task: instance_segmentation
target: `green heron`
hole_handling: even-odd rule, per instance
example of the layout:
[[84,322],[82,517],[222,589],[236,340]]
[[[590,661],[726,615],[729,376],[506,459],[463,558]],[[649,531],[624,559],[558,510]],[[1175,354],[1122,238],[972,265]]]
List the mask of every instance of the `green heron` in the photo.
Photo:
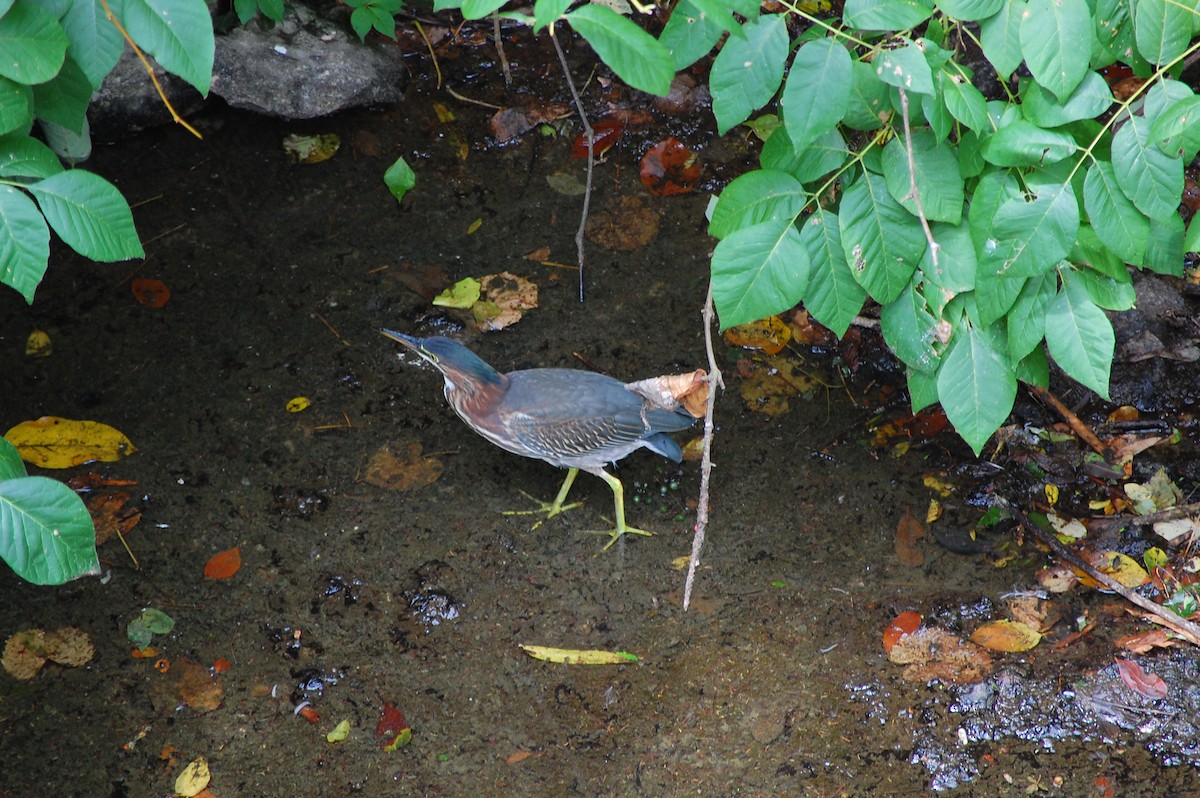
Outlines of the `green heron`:
[[545,513],[547,519],[576,506],[563,504],[580,469],[605,480],[614,494],[616,524],[604,549],[610,547],[622,534],[653,534],[625,524],[623,483],[603,468],[644,447],[678,463],[682,457],[679,445],[666,434],[692,426],[693,416],[682,410],[673,411],[652,406],[618,380],[599,373],[575,369],[539,368],[501,374],[464,345],[444,337],[419,338],[384,329],[380,332],[410,349],[441,372],[445,382],[444,392],[449,404],[469,427],[499,447],[511,453],[542,460],[569,471],[554,501],[547,503],[534,499],[541,507],[526,513]]

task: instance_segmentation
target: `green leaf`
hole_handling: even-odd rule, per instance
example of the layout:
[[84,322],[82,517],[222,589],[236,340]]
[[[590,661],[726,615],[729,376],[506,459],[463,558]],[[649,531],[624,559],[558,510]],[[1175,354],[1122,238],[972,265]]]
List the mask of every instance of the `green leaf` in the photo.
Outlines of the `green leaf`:
[[1021,51],[1035,80],[1065,102],[1076,88],[1088,70],[1092,35],[1091,15],[1086,0],[1029,0],[1020,29]]
[[841,134],[836,128],[828,131],[819,139],[810,144],[799,154],[793,149],[790,137],[785,130],[777,129],[764,143],[760,156],[760,163],[763,168],[786,172],[802,183],[813,181],[828,174],[845,163],[849,153]]
[[983,258],[990,264],[1001,258],[999,274],[1009,277],[1030,277],[1043,273],[1067,256],[1073,245],[1080,222],[1078,203],[1070,184],[1057,182],[1053,176],[1035,172],[1026,177],[1028,189],[1036,194],[1032,202],[1024,197],[1004,200],[998,208],[992,222],[992,239],[1000,244],[993,256]]
[[125,0],[123,6],[123,20],[127,32],[140,47],[153,55],[162,67],[188,82],[203,95],[207,96],[213,71],[214,45],[212,21],[205,0]]
[[21,133],[27,132],[30,128],[33,118],[33,94],[30,87],[0,76],[0,134],[7,134],[15,131]]
[[875,63],[876,75],[886,84],[909,91],[919,93],[931,93],[933,89],[932,72],[922,50],[914,43],[909,40],[903,47],[882,51],[877,55]]
[[852,83],[843,122],[849,129],[866,131],[875,130],[883,126],[884,120],[891,115],[892,111],[889,100],[889,90],[887,85],[881,81],[872,65],[861,61],[854,61],[852,65]]
[[1021,109],[1026,119],[1042,128],[1057,127],[1075,121],[1094,118],[1102,114],[1110,108],[1114,99],[1106,81],[1097,72],[1089,71],[1065,102],[1060,103],[1054,95],[1031,79],[1021,78],[1020,86]]
[[[470,20],[483,18],[490,15],[502,7],[508,0],[463,0],[461,7],[461,11],[464,18]],[[537,18],[537,10],[535,6],[535,18]]]
[[1168,216],[1151,219],[1151,222],[1145,267],[1157,273],[1182,277],[1184,264],[1184,232],[1183,221],[1176,212]]
[[47,221],[64,242],[82,255],[98,261],[115,261],[145,256],[138,238],[129,206],[118,190],[102,177],[83,170],[72,170],[56,174],[28,186],[29,192],[34,195]]
[[[912,145],[917,187],[927,220],[946,222],[957,226],[962,217],[964,198],[964,182],[959,173],[955,155],[949,147],[935,140],[932,132],[926,129],[912,130]],[[898,134],[886,146],[883,153],[883,169],[890,195],[915,217],[917,213],[916,201],[910,197],[911,176],[906,148],[902,134]]]
[[861,310],[867,294],[854,278],[846,261],[841,242],[838,216],[830,211],[819,209],[807,218],[801,226],[801,240],[809,256],[812,267],[808,291],[804,299],[806,309],[820,322],[840,337],[844,336],[851,323]]
[[[658,39],[671,53],[674,70],[678,72],[688,67],[710,52],[724,33],[724,28],[699,10],[690,0],[682,0],[671,10],[671,14]],[[726,13],[724,17],[732,23],[732,18]]]
[[730,33],[732,37],[740,38],[745,36],[740,23],[731,15],[735,13],[742,15],[748,21],[752,21],[758,17],[758,3],[752,1],[740,3],[723,0],[690,0],[699,11],[703,19],[719,26],[722,30]]
[[27,476],[27,471],[18,449],[6,439],[0,436],[0,482]]
[[742,38],[730,37],[714,60],[710,74],[710,88],[713,99],[713,110],[721,134],[746,120],[751,112],[767,103],[774,95],[782,81],[789,47],[787,29],[783,15],[773,14],[763,16],[743,26],[746,36]]
[[1105,161],[1097,161],[1088,171],[1084,181],[1083,192],[1085,209],[1096,233],[1103,243],[1126,262],[1139,265],[1143,263],[1146,255],[1150,226],[1150,220],[1137,209],[1132,202],[1119,187],[1112,165]]
[[861,30],[882,31],[898,31],[913,28],[932,16],[933,8],[932,0],[847,0],[844,6],[843,19],[848,26]]
[[160,610],[153,608],[144,608],[138,619],[147,630],[153,634],[169,634],[175,627],[175,622],[173,618]]
[[1097,51],[1093,55],[1094,62],[1100,64],[1123,60],[1127,62],[1141,60],[1136,58],[1130,58],[1134,53],[1134,48],[1131,0],[1097,0],[1095,6],[1095,43]]
[[1037,346],[1017,364],[1015,371],[1018,380],[1027,384],[1047,389],[1049,385],[1049,364],[1045,352],[1045,347]]
[[932,93],[920,95],[921,111],[939,143],[945,143],[954,125],[954,119],[947,109],[944,99],[939,90]]
[[94,526],[86,508],[77,494],[61,482],[40,476],[26,476],[0,482],[0,557],[24,580],[38,585],[59,584],[86,575],[98,574],[100,570],[96,552]]
[[781,102],[783,119],[794,149],[799,152],[835,127],[846,113],[852,81],[852,61],[845,47],[829,39],[820,39],[803,44],[796,52],[782,94]]
[[945,71],[937,73],[937,84],[948,110],[953,117],[969,129],[982,132],[991,130],[989,116],[987,112],[986,101],[981,92],[962,76]]
[[1029,279],[1025,283],[1007,315],[1006,324],[1010,358],[1022,359],[1040,345],[1045,335],[1047,309],[1057,295],[1058,277],[1056,272],[1052,271]]
[[1125,275],[1125,280],[1119,281],[1091,268],[1079,268],[1072,271],[1073,277],[1081,282],[1093,302],[1098,306],[1107,310],[1122,311],[1131,309],[1135,305],[1136,295],[1130,276]]
[[711,260],[713,295],[722,329],[761,319],[788,309],[795,305],[803,295],[809,279],[810,262],[795,225],[790,219],[777,219],[734,231],[717,245]]
[[604,63],[610,67],[629,86],[659,96],[667,96],[674,74],[671,56],[666,47],[660,43],[630,20],[605,7],[590,4],[579,7],[567,15],[568,22],[591,46]]
[[0,282],[17,290],[31,304],[37,287],[43,278],[48,263],[50,234],[44,218],[35,205],[25,194],[12,186],[0,185]]
[[1150,63],[1161,65],[1177,59],[1187,48],[1192,35],[1191,28],[1192,16],[1196,13],[1194,2],[1190,9],[1187,3],[1181,3],[1176,0],[1136,0],[1136,11],[1134,15],[1135,39],[1139,53]]
[[1007,276],[996,269],[993,262],[981,263],[976,275],[974,293],[974,313],[971,318],[980,325],[986,326],[1006,316],[1014,305],[1028,278]]
[[1005,4],[1005,0],[937,0],[937,6],[952,18],[964,21],[978,21],[992,16],[1000,11]]
[[1200,148],[1200,97],[1190,96],[1170,105],[1154,118],[1148,136],[1149,140],[1157,145],[1166,155],[1189,162],[1193,159]]
[[907,383],[910,395],[911,410],[914,415],[927,407],[932,405],[938,401],[937,390],[937,379],[935,374],[926,374],[914,369],[906,369]]
[[389,190],[399,203],[407,192],[415,187],[416,181],[415,173],[402,156],[400,157],[386,170],[383,179]]
[[1112,148],[1113,167],[1118,185],[1133,202],[1136,207],[1152,219],[1176,213],[1183,188],[1183,163],[1165,154],[1149,142],[1149,124],[1142,117],[1130,116],[1113,137]]
[[52,80],[33,87],[36,116],[40,119],[50,121],[77,134],[82,132],[86,118],[86,112],[91,100],[93,89],[87,77],[69,56],[59,73]]
[[708,231],[711,236],[721,239],[738,229],[752,226],[759,223],[784,219],[791,223],[804,207],[809,198],[803,187],[794,177],[784,172],[768,170],[757,170],[743,174],[731,182],[722,192],[712,215]]
[[1188,226],[1183,245],[1184,252],[1200,252],[1200,224],[1197,220],[1200,216],[1198,213],[1191,221]]
[[969,325],[956,330],[937,376],[938,396],[946,415],[959,434],[978,456],[990,437],[1007,420],[1015,399],[1017,383],[1006,354],[997,347],[993,338]]
[[1006,81],[1023,61],[1020,35],[1022,18],[1025,8],[1025,3],[1014,0],[1005,4],[998,13],[980,22],[980,39],[983,51],[988,60],[992,63],[1001,79]]
[[124,46],[124,41],[115,25],[107,18],[103,6],[98,2],[72,2],[60,21],[70,42],[68,52],[86,76],[93,89],[98,89],[107,75],[116,65]]
[[37,3],[27,0],[18,0],[0,19],[0,75],[22,84],[38,84],[51,79],[57,74],[63,63],[69,40],[55,17]]
[[1069,133],[1046,130],[1025,120],[1017,120],[995,132],[982,143],[981,151],[985,160],[998,166],[1011,167],[1043,166],[1059,162],[1075,153],[1079,147]]
[[938,353],[935,347],[938,320],[930,312],[924,296],[911,281],[897,299],[883,307],[881,311],[881,328],[885,341],[897,356],[910,370],[914,369],[932,374],[936,371],[939,364]]
[[1047,310],[1046,323],[1046,339],[1050,354],[1058,365],[1072,378],[1094,391],[1104,398],[1108,399],[1109,371],[1114,354],[1115,338],[1112,326],[1104,312],[1092,301],[1081,281],[1073,277],[1069,271],[1063,274],[1064,286]]
[[941,307],[956,295],[974,289],[977,275],[977,262],[976,251],[968,228],[963,224],[953,225],[935,222],[930,228],[939,246],[938,267],[933,266],[930,248],[926,249],[921,261],[921,271],[927,281],[938,288],[945,297],[943,302],[936,303],[930,300],[932,306]]
[[927,245],[919,223],[889,194],[884,178],[867,172],[846,190],[840,208],[841,237],[844,254],[855,278],[878,303],[885,304],[894,301],[906,287]]

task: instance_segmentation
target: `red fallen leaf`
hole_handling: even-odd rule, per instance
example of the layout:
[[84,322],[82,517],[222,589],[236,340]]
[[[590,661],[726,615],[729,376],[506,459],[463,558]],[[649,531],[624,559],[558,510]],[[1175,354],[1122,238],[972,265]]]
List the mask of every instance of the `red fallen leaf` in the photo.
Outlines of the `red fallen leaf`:
[[[595,158],[602,158],[612,146],[620,140],[624,130],[624,123],[614,119],[605,119],[592,124],[593,134],[593,154]],[[569,157],[575,159],[582,159],[588,156],[587,140],[584,134],[580,134],[574,141]]]
[[227,579],[233,576],[240,568],[241,560],[239,547],[234,547],[214,554],[207,562],[204,569],[204,577],[210,579]]
[[399,746],[401,735],[411,730],[402,712],[388,702],[383,702],[380,719],[377,724],[375,732],[381,748],[385,750],[393,750]]
[[1165,681],[1155,674],[1146,672],[1139,664],[1133,661],[1114,658],[1118,668],[1120,677],[1126,686],[1145,697],[1153,699],[1160,699],[1167,697],[1167,687]]
[[106,478],[96,472],[87,472],[89,473],[70,478],[67,483],[73,490],[81,492],[93,490],[102,487],[111,486],[115,487],[122,486],[133,486],[138,485],[137,481]]
[[690,193],[695,182],[699,179],[701,171],[696,162],[696,154],[674,137],[668,137],[651,148],[642,159],[640,174],[642,183],[653,196],[662,197]]
[[232,664],[227,658],[219,657],[214,662],[211,669],[214,674],[222,673],[232,668]]
[[159,280],[148,278],[140,278],[132,280],[131,289],[135,298],[139,303],[152,308],[161,308],[165,306],[171,297],[171,293],[166,284]]
[[923,620],[922,616],[914,611],[904,611],[897,615],[883,633],[882,644],[886,653],[890,653],[895,644],[903,637],[916,631],[920,628]]

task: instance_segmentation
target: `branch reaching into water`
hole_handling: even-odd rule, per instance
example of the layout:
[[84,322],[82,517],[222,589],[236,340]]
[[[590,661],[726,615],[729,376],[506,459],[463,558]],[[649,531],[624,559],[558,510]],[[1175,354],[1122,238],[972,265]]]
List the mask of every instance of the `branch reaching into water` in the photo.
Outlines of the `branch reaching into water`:
[[584,238],[592,190],[594,163],[594,132],[588,121],[581,99],[571,75],[564,53],[555,33],[553,24],[547,29],[553,43],[583,127],[583,131],[587,147],[587,170],[583,206],[579,226],[575,238],[577,249],[579,302],[583,302],[585,297],[584,270],[585,259]]
[[711,450],[714,431],[714,411],[717,388],[724,388],[721,372],[717,364],[713,347],[712,334],[714,315],[712,284],[711,280],[702,314],[709,373],[708,380],[709,384],[704,427],[701,481],[697,509],[697,519],[684,589],[683,606],[684,612],[688,609],[696,573],[709,519],[710,480],[712,468]]

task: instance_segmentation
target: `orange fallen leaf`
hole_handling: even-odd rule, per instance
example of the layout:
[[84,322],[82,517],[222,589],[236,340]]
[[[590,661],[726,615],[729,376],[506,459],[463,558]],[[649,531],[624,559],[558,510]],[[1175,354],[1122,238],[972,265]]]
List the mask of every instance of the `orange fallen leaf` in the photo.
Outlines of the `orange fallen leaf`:
[[223,688],[220,681],[211,673],[209,668],[197,662],[184,658],[179,658],[170,666],[170,673],[175,679],[174,690],[179,701],[195,711],[202,713],[214,711],[221,705],[223,698]]
[[971,641],[990,650],[1011,653],[1027,651],[1037,646],[1042,636],[1037,630],[1019,621],[1005,620],[996,620],[984,624],[971,633]]
[[159,280],[150,278],[140,278],[132,280],[131,289],[136,301],[145,306],[153,308],[163,308],[171,298],[171,293],[166,284]]
[[513,765],[518,763],[532,756],[532,752],[525,750],[518,750],[511,754],[506,759],[506,764]]
[[652,196],[663,197],[690,193],[695,183],[700,177],[701,171],[696,162],[696,155],[676,138],[671,136],[654,145],[643,157],[640,172],[641,181]]
[[126,534],[141,521],[142,513],[140,509],[124,507],[131,497],[130,492],[119,492],[109,494],[97,495],[87,502],[87,509],[93,520],[96,534],[96,546],[101,545],[115,536]]
[[775,315],[767,318],[729,328],[724,333],[725,340],[731,345],[754,349],[759,349],[769,355],[773,355],[783,350],[792,337],[792,328]]
[[890,653],[897,642],[906,635],[916,632],[921,626],[923,618],[919,613],[910,610],[899,613],[892,621],[884,632],[882,638],[882,643],[885,653]]
[[1115,658],[1120,677],[1126,686],[1143,696],[1152,699],[1160,699],[1167,697],[1168,691],[1166,683],[1160,676],[1145,670],[1135,661]]
[[[599,159],[603,158],[611,148],[620,140],[625,127],[622,121],[615,119],[605,119],[593,123],[592,153],[594,158]],[[569,157],[573,159],[588,158],[588,147],[585,133],[580,133],[574,141]]]
[[236,546],[214,554],[207,562],[204,569],[204,577],[210,579],[227,579],[233,576],[240,569],[241,563],[240,548]]
[[219,657],[214,662],[212,666],[212,672],[215,674],[220,674],[232,668],[232,664],[227,658]]
[[918,546],[919,541],[925,537],[926,532],[923,524],[906,509],[898,524],[894,541],[895,553],[900,563],[908,567],[920,567],[924,562],[924,555]]
[[418,443],[408,443],[403,457],[399,456],[390,445],[381,446],[372,456],[368,464],[365,479],[368,483],[387,490],[409,491],[429,485],[438,480],[443,472],[443,463],[435,458],[422,456],[422,446]]

